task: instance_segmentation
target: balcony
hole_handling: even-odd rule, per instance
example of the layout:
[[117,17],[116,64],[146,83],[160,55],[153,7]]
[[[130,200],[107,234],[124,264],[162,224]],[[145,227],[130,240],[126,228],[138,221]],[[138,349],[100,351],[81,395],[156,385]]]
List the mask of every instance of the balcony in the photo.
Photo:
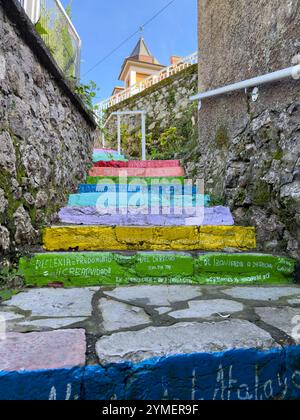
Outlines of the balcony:
[[24,9],[49,50],[64,74],[68,78],[74,78],[79,79],[80,75],[80,62],[81,40],[72,22],[68,13],[61,4],[59,0],[19,0]]

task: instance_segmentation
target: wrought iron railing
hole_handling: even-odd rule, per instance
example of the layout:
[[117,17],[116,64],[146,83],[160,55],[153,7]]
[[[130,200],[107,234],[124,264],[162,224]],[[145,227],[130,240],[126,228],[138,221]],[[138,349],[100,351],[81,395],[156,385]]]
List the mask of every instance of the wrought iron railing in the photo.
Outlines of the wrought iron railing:
[[169,77],[174,75],[180,72],[186,68],[198,62],[198,52],[196,52],[184,58],[179,62],[163,69],[159,72],[124,90],[119,93],[112,96],[98,104],[98,117],[102,119],[104,111],[117,104],[139,93]]
[[62,5],[59,0],[19,0],[29,17],[36,26],[37,30],[59,66],[66,77],[73,77],[79,79],[80,75],[80,62],[81,40],[74,26],[71,21],[70,17]]

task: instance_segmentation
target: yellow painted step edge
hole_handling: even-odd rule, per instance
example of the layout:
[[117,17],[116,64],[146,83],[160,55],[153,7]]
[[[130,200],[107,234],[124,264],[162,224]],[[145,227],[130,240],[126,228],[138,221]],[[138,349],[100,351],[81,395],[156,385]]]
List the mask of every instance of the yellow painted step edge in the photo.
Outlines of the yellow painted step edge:
[[190,227],[125,227],[73,226],[66,226],[62,227],[53,227],[44,229],[43,241],[45,250],[50,251],[56,251],[74,249],[81,251],[90,251],[105,250],[109,251],[144,250],[161,250],[165,251],[172,250],[223,250],[227,248],[231,249],[246,250],[252,250],[256,248],[256,230],[254,227],[220,226]]

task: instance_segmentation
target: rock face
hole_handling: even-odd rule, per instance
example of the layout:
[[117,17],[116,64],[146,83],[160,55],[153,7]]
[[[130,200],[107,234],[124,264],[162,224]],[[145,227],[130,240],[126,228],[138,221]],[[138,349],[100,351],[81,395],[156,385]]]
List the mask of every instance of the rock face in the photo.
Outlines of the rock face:
[[[0,2],[0,258],[5,253],[14,253],[15,248],[35,244],[39,241],[39,232],[42,227],[53,219],[57,211],[66,201],[67,194],[74,191],[86,172],[91,162],[95,128],[93,120],[63,80],[56,77],[59,71],[55,64],[43,49],[44,48],[32,25],[26,20],[24,12],[17,9],[12,18],[7,9],[18,7],[12,4],[8,5],[1,3]],[[26,41],[24,35],[26,31],[28,36]]]
[[[193,65],[179,73],[164,80],[110,109],[110,111],[145,110],[147,113],[146,126],[147,124],[147,137],[148,157],[151,156],[156,159],[172,159],[176,157],[181,157],[183,150],[191,150],[191,144],[195,144],[198,135],[196,122],[197,118],[197,107],[193,104],[189,102],[189,96],[194,95],[197,91],[198,76],[197,73],[197,65]],[[141,158],[141,139],[140,135],[141,123],[141,116],[134,117],[122,117],[122,139],[123,151],[132,157]],[[108,125],[108,132],[107,139],[112,145],[116,145],[116,126],[114,117]]]
[[[285,253],[298,259],[300,258],[300,122],[300,81],[291,79],[259,87],[258,99],[254,102],[252,98],[252,89],[247,94],[243,91],[202,101],[202,107],[199,113],[199,143],[192,157],[186,156],[186,167],[189,175],[206,179],[206,192],[230,206],[237,224],[257,226],[258,230],[258,241],[259,249],[266,252]],[[220,0],[213,2],[199,0],[199,47],[201,51],[199,67],[199,87],[201,92],[292,66],[297,63],[297,59],[300,49],[300,16],[299,1],[291,0],[288,7],[283,7],[279,0],[268,2],[261,0],[250,1],[238,0],[232,5]]]

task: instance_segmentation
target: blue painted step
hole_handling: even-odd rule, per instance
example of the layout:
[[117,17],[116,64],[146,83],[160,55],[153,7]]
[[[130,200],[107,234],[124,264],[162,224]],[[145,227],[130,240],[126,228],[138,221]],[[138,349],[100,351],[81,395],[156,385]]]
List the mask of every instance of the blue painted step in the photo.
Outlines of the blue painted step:
[[[142,186],[139,184],[116,184],[112,185],[100,184],[99,185],[95,184],[80,184],[78,191],[79,194],[91,193],[102,192],[108,191],[109,188],[111,191],[115,188],[116,192],[137,192],[144,191],[148,190],[149,194],[151,191],[151,185],[146,186]],[[196,186],[191,187],[187,187],[181,186],[183,187],[179,187],[181,193],[190,194],[196,195],[197,191]],[[169,185],[165,185],[162,187],[166,192],[168,188],[175,186],[170,183]],[[176,186],[176,191],[178,191],[177,188]]]

